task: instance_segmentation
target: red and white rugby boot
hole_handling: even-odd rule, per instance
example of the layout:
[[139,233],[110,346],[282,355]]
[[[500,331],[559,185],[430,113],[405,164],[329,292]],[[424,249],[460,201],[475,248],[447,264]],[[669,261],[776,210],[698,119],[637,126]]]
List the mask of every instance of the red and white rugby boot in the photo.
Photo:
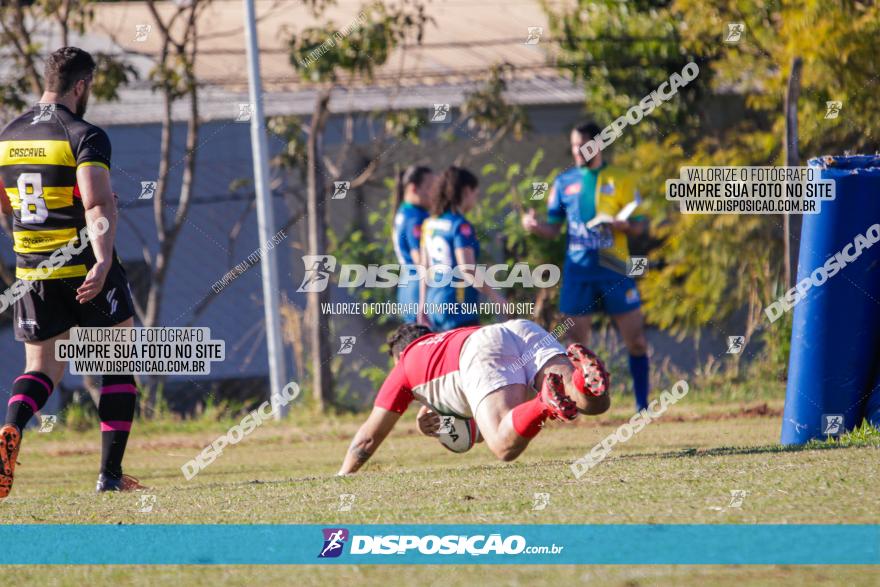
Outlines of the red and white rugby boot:
[[13,424],[6,424],[0,428],[0,499],[6,498],[9,494],[12,488],[14,472],[21,441],[21,434],[17,426]]
[[547,414],[550,419],[555,419],[567,421],[574,420],[578,414],[576,403],[565,392],[563,377],[557,373],[548,373],[545,377],[540,395],[541,401],[547,408]]
[[603,363],[598,356],[582,344],[574,343],[567,348],[567,356],[576,368],[571,379],[578,390],[587,395],[599,397],[607,393],[610,388],[610,376]]

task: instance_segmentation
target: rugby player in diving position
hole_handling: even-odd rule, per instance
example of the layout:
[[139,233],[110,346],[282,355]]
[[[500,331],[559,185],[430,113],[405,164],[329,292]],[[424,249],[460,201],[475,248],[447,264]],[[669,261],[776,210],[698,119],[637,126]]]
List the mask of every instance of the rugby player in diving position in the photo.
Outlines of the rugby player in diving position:
[[431,412],[474,420],[489,449],[502,461],[511,461],[517,458],[539,432],[547,419],[574,420],[579,413],[592,415],[604,413],[610,407],[608,374],[602,362],[583,345],[574,344],[566,351],[550,333],[531,321],[519,319],[488,326],[469,326],[434,334],[424,325],[406,324],[396,329],[388,339],[389,352],[395,364],[378,393],[371,413],[354,437],[340,470],[339,475],[355,473],[372,456],[414,399],[424,404],[419,426],[425,434],[435,433],[440,420],[433,426]]

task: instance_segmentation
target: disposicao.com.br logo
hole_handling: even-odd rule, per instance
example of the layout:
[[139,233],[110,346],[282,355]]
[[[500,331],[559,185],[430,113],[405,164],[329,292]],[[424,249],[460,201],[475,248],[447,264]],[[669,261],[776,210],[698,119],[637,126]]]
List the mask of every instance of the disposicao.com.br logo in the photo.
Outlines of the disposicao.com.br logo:
[[323,532],[323,546],[318,558],[338,558],[343,552],[346,542],[350,542],[349,555],[405,555],[409,554],[432,555],[464,555],[479,556],[483,555],[560,554],[565,546],[555,545],[529,546],[524,536],[514,534],[504,537],[500,534],[454,535],[367,535],[351,534],[344,528],[325,528]]
[[488,286],[494,288],[506,288],[518,286],[525,288],[549,288],[557,285],[561,276],[561,269],[556,265],[542,264],[532,268],[526,263],[484,265],[480,264],[465,264],[453,266],[444,264],[434,264],[427,268],[421,265],[407,264],[362,265],[358,264],[338,264],[335,255],[304,255],[303,260],[305,273],[298,292],[322,292],[328,287],[332,276],[337,274],[339,288],[363,287],[378,288],[394,288],[425,280],[428,287],[450,287],[459,288]]

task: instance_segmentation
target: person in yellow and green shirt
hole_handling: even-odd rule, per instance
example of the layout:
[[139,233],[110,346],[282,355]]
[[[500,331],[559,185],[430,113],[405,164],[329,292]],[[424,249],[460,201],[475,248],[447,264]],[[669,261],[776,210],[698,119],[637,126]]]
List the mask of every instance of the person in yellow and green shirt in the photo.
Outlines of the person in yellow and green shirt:
[[[547,222],[538,220],[535,210],[531,208],[522,218],[522,225],[529,232],[548,239],[559,238],[563,224],[567,222],[567,248],[560,295],[560,311],[573,319],[574,324],[567,332],[568,341],[589,345],[592,314],[601,311],[609,313],[620,333],[629,353],[629,366],[632,377],[637,410],[647,409],[649,390],[649,364],[640,295],[635,282],[627,273],[629,257],[628,237],[642,235],[647,231],[648,220],[639,213],[640,195],[632,174],[605,163],[601,150],[590,160],[585,159],[581,147],[597,135],[601,130],[594,122],[577,125],[570,134],[571,150],[575,165],[561,173],[555,180],[550,191]],[[617,218],[624,209],[632,211],[626,220]]]

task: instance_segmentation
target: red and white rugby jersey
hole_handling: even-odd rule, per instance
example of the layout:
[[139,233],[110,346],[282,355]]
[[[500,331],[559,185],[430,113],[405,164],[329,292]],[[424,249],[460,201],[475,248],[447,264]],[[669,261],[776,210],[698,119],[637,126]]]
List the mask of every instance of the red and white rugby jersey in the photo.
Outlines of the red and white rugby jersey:
[[398,413],[404,413],[414,398],[430,406],[439,414],[463,417],[471,411],[462,387],[459,366],[460,353],[467,338],[480,327],[470,326],[424,336],[411,343],[403,352],[398,363],[391,371],[377,394],[374,405]]

